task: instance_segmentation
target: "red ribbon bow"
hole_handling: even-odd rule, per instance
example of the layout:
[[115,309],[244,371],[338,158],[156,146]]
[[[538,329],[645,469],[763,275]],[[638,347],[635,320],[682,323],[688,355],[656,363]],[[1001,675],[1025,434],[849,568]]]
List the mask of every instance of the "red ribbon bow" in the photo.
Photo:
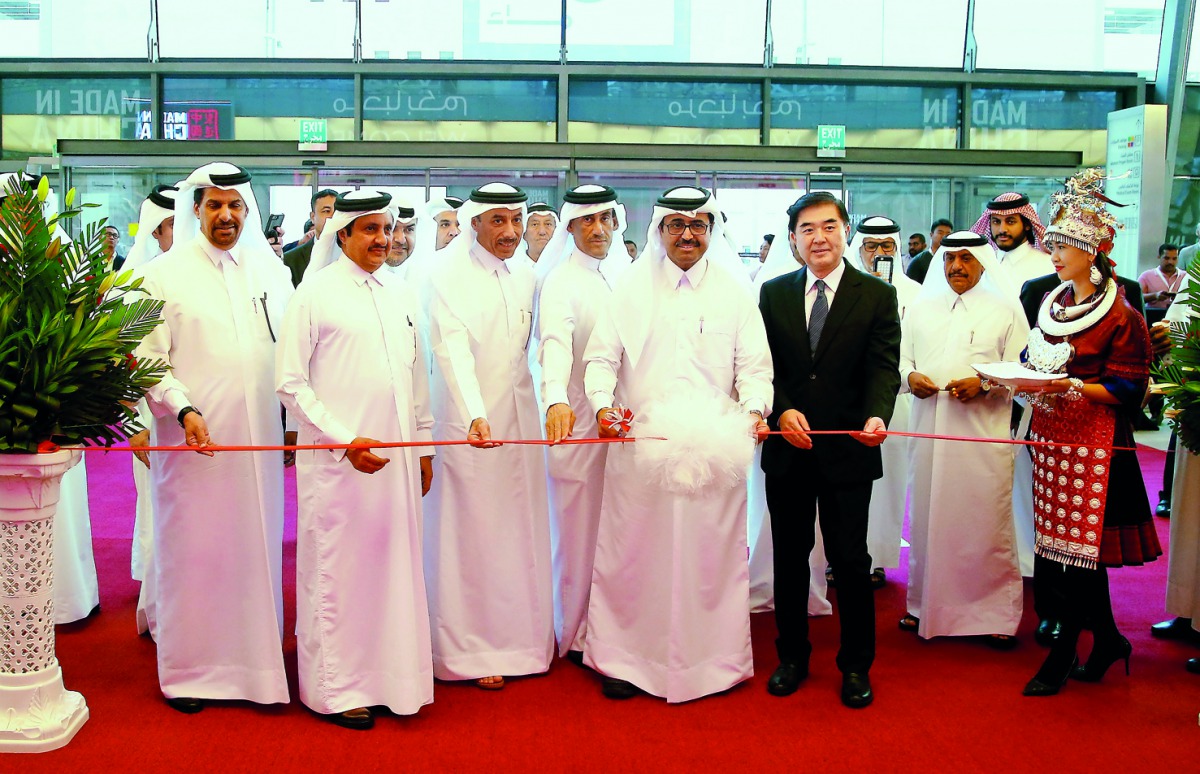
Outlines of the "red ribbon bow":
[[626,437],[630,431],[634,414],[630,409],[619,405],[607,410],[601,417],[601,424],[606,428],[616,428],[618,432],[618,437]]

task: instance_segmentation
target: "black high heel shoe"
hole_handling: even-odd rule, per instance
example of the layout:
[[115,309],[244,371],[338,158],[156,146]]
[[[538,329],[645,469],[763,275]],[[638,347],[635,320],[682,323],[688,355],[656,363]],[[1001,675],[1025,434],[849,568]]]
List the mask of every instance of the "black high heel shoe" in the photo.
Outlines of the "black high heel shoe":
[[1099,643],[1095,644],[1086,664],[1078,666],[1071,670],[1070,677],[1076,680],[1086,682],[1100,682],[1112,664],[1124,659],[1126,676],[1130,674],[1130,659],[1132,652],[1131,643],[1124,637],[1119,635],[1112,645],[1106,645],[1102,647]]
[[1056,683],[1052,682],[1045,682],[1036,676],[1028,682],[1023,691],[1023,696],[1052,696],[1057,694],[1066,683],[1068,678],[1078,666],[1078,657],[1076,656],[1060,678]]

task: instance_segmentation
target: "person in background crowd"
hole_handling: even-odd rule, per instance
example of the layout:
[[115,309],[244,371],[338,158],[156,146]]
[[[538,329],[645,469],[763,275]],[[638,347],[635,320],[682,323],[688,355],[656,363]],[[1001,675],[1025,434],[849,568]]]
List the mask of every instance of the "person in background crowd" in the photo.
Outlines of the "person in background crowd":
[[323,230],[325,221],[333,215],[337,192],[331,189],[322,189],[312,196],[310,200],[310,219],[313,225],[314,238],[308,241],[300,243],[290,251],[285,251],[282,256],[283,262],[289,270],[293,287],[298,286],[303,278],[309,262],[315,239],[319,237]]
[[952,222],[946,219],[938,219],[931,223],[929,245],[910,260],[905,270],[907,276],[919,284],[923,283],[929,268],[933,253],[938,250],[942,239],[953,231]]

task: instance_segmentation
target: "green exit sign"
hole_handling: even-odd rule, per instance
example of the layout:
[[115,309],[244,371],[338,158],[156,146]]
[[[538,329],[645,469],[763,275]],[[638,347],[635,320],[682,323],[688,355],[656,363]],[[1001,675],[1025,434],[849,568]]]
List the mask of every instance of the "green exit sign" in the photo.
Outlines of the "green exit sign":
[[298,151],[327,151],[327,119],[300,119]]
[[844,125],[819,125],[817,132],[817,157],[845,158],[846,138]]

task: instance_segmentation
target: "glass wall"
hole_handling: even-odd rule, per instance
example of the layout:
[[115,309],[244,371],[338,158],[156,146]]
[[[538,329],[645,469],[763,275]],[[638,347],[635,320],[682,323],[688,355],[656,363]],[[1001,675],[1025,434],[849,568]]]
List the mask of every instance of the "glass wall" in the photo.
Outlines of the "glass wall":
[[978,48],[977,66],[984,69],[1073,71],[1078,72],[1134,72],[1148,78],[1155,78],[1163,21],[1165,0],[1072,0],[1068,2],[1046,2],[1042,0],[1010,0],[987,2],[976,1],[974,32]]
[[974,88],[972,92],[971,125],[971,145],[972,149],[1005,150],[1082,151],[1084,165],[1103,165],[1106,155],[1107,113],[1124,107],[1116,91],[1050,90],[1034,90],[991,88]]
[[[356,21],[356,4],[344,2],[312,2],[308,0],[206,0],[201,3],[157,0],[159,54],[163,58],[234,58],[353,59]],[[96,5],[93,1],[88,16],[94,19]]]
[[95,0],[43,0],[39,2],[0,2],[0,39],[3,43],[3,56],[7,58],[27,58],[146,59],[148,55],[148,38],[151,26],[151,3],[146,0],[104,0],[102,14]]
[[7,78],[0,82],[0,135],[3,139],[3,159],[19,159],[34,155],[49,155],[55,152],[57,138],[102,139],[136,139],[143,117],[148,125],[149,117],[141,115],[150,98],[149,78]]
[[725,0],[660,0],[656,2],[641,0],[567,0],[566,32],[567,61],[763,64],[767,3],[743,0],[735,5]]
[[546,79],[513,80],[453,79],[406,80],[370,78],[364,79],[363,132],[364,140],[530,142],[554,142],[556,135],[557,99],[557,82]]
[[738,83],[612,80],[598,81],[572,81],[569,93],[569,141],[581,143],[725,144],[754,145],[761,143],[762,86],[758,82]]
[[773,36],[773,62],[780,65],[840,65],[902,67],[962,68],[968,6],[966,0],[839,0],[835,5],[819,0],[777,1],[771,5],[771,28]]
[[959,108],[958,90],[950,87],[921,87],[833,84],[790,84],[773,81],[771,87],[771,145],[816,147],[817,125],[832,124],[846,126],[846,147],[937,148],[955,148],[958,140]]
[[163,137],[169,139],[267,140],[299,140],[299,122],[305,118],[328,118],[328,139],[333,140],[354,140],[354,86],[351,78],[164,78],[163,83]]
[[401,3],[382,0],[362,0],[362,45],[364,60],[381,59],[490,60],[559,61],[562,17],[560,0],[405,0]]

